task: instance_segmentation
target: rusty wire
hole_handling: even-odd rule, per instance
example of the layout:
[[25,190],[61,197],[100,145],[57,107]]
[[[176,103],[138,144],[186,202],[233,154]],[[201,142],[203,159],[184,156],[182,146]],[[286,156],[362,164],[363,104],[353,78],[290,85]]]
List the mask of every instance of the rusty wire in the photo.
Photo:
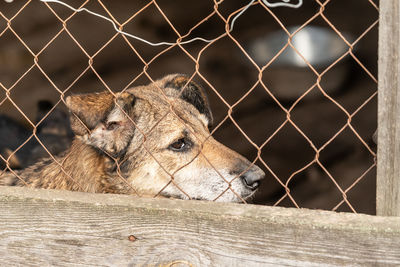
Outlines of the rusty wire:
[[[91,54],[83,47],[68,28],[68,23],[77,13],[73,13],[65,19],[61,18],[54,9],[53,4],[43,3],[43,8],[49,9],[63,26],[36,54],[12,27],[12,22],[33,0],[29,0],[9,19],[0,11],[0,17],[8,23],[6,27],[0,34],[0,38],[8,31],[12,33],[33,57],[33,63],[10,87],[0,84],[6,95],[4,99],[0,99],[1,106],[7,99],[33,128],[32,135],[24,142],[7,158],[0,155],[0,159],[6,163],[6,168],[17,176],[25,183],[9,165],[10,158],[34,137],[48,154],[59,166],[64,173],[82,190],[80,183],[69,175],[63,167],[63,161],[51,154],[36,133],[37,128],[50,114],[59,103],[64,102],[65,95],[87,72],[92,71],[110,94],[115,94],[101,76],[93,65],[97,55],[102,51],[119,35],[144,65],[143,70],[126,85],[122,91],[126,90],[137,80],[142,77],[146,77],[149,81],[154,82],[155,78],[150,75],[147,70],[155,60],[173,48],[178,48],[195,64],[195,72],[190,75],[190,79],[185,86],[197,76],[208,86],[228,109],[227,114],[211,132],[202,145],[227,121],[231,121],[251,146],[257,150],[257,156],[252,161],[252,165],[229,181],[218,171],[201,151],[190,161],[171,173],[151,154],[144,140],[142,145],[154,160],[171,179],[155,197],[161,194],[164,189],[171,184],[178,188],[190,199],[192,198],[174,181],[174,175],[189,164],[197,157],[201,155],[227,184],[226,188],[216,199],[220,198],[228,189],[245,203],[244,199],[232,189],[231,183],[258,161],[262,164],[269,173],[284,189],[286,193],[273,205],[278,205],[287,197],[295,207],[300,207],[291,193],[290,184],[294,177],[316,163],[330,179],[342,196],[342,200],[331,210],[336,210],[342,205],[347,205],[352,212],[356,213],[356,210],[347,198],[348,192],[356,186],[376,165],[376,161],[347,188],[342,188],[320,160],[320,153],[339,135],[346,129],[350,130],[376,160],[376,154],[359,134],[352,124],[352,119],[366,105],[376,97],[377,92],[374,93],[357,108],[353,113],[349,113],[346,109],[326,92],[320,82],[323,76],[346,56],[350,56],[363,70],[373,82],[378,83],[376,78],[353,52],[355,45],[379,23],[377,19],[351,43],[324,14],[325,8],[332,0],[321,1],[314,0],[319,6],[319,10],[291,34],[272,9],[259,0],[251,5],[264,9],[279,24],[281,28],[288,36],[288,42],[271,60],[260,68],[240,43],[230,32],[230,23],[234,17],[246,7],[246,3],[226,17],[219,11],[219,6],[223,1],[214,1],[214,10],[183,34],[179,32],[159,5],[156,0],[150,1],[124,21],[119,21],[101,0],[97,0],[98,4],[115,24],[122,31],[125,25],[132,21],[142,12],[152,6],[154,7],[177,36],[176,42],[168,46],[148,61],[143,58],[128,37],[117,32],[95,52]],[[256,82],[234,104],[230,104],[200,71],[200,58],[204,52],[222,38],[228,38],[242,52],[259,74]],[[279,57],[287,47],[291,47],[304,61],[308,67],[316,76],[315,83],[302,94],[290,107],[286,108],[262,80],[264,71],[268,71],[269,66]],[[313,142],[291,118],[291,113],[300,101],[314,90],[319,90],[325,98],[338,107],[347,116],[347,122],[326,142],[318,148]],[[232,115],[235,107],[245,99],[257,86],[261,86],[286,115],[286,119],[275,130],[261,145],[257,145],[240,126]],[[348,47],[348,51],[324,70],[319,73],[296,48],[291,42],[294,35],[313,22],[316,18],[322,18],[329,26],[343,41]],[[306,141],[315,153],[315,158],[291,174],[285,183],[262,158],[262,149],[289,123]],[[46,73],[40,64],[39,57],[62,33],[66,33],[88,59],[88,66],[74,79],[72,83],[63,89],[58,87]],[[38,69],[51,85],[60,94],[60,99],[52,109],[37,123],[32,122],[11,97],[12,90],[34,68]],[[213,16],[218,17],[225,25],[225,31],[214,39],[208,42],[199,52],[196,59],[182,44],[194,31]],[[128,117],[145,139],[168,114],[174,114],[180,119],[174,111],[172,102],[168,100],[170,108],[160,120],[147,132],[142,131],[128,115]],[[119,176],[135,194],[139,195],[136,189],[129,184],[123,176],[120,169],[121,162],[109,155],[116,163]],[[86,0],[76,8],[84,8],[90,0]],[[378,11],[378,6],[371,0],[366,0]],[[158,88],[159,92],[167,99],[162,89]],[[188,127],[192,134],[197,135]],[[90,131],[82,122],[83,126]]]

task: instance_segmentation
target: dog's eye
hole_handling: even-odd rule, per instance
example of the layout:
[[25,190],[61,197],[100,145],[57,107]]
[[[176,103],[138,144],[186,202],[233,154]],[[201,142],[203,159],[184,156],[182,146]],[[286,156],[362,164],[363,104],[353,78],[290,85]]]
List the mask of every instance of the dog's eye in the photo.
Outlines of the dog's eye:
[[176,151],[180,151],[184,150],[187,146],[188,145],[186,140],[183,138],[180,139],[173,143],[169,146],[170,149]]
[[112,122],[108,122],[106,126],[107,130],[113,130],[117,128],[120,124],[119,122],[115,121],[110,121]]

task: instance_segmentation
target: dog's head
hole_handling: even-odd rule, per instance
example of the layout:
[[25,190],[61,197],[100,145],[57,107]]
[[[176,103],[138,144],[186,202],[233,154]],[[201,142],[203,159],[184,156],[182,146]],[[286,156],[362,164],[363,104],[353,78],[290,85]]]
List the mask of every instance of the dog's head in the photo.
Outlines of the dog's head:
[[77,137],[106,156],[115,159],[117,163],[109,171],[111,175],[120,175],[141,195],[153,196],[157,195],[187,199],[199,199],[232,202],[238,202],[248,198],[254,193],[265,174],[262,170],[237,153],[218,142],[210,135],[209,128],[212,121],[212,117],[207,98],[202,88],[183,75],[173,74],[146,86],[135,87],[114,95],[108,92],[71,96],[66,99],[66,103],[71,112],[71,126]]

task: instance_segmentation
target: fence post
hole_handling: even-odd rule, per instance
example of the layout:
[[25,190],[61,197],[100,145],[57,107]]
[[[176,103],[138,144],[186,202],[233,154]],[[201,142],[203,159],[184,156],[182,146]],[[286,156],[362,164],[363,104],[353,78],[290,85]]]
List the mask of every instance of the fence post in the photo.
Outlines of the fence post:
[[381,0],[380,5],[379,44],[378,77],[379,81],[378,86],[378,151],[377,182],[377,215],[388,216],[400,216],[400,72],[400,61],[399,57],[400,43],[400,0]]

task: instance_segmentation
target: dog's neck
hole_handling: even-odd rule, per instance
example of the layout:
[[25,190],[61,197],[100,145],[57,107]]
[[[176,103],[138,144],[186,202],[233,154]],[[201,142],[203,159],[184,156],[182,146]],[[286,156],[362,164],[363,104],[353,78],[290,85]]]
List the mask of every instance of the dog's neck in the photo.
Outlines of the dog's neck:
[[43,160],[25,169],[17,174],[21,177],[14,180],[14,185],[26,186],[38,188],[55,189],[90,192],[105,193],[126,193],[121,191],[126,187],[122,178],[119,179],[107,171],[107,165],[110,161],[107,157],[90,146],[75,138],[69,150],[61,157],[49,158]]

